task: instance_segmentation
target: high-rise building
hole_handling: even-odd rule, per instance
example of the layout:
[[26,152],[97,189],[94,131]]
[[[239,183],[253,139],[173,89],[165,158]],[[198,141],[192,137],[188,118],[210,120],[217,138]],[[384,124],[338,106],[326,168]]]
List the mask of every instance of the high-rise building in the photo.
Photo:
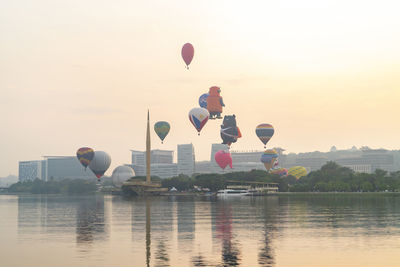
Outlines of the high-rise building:
[[41,160],[37,160],[35,161],[20,161],[19,164],[19,172],[18,176],[20,182],[24,182],[29,180],[42,179],[42,162]]
[[[151,159],[151,164],[171,164],[173,163],[173,159],[174,151],[170,150],[162,150],[156,149],[150,151]],[[131,163],[134,165],[140,165],[145,166],[146,164],[146,159],[145,155],[146,153],[145,151],[141,151],[131,150]]]
[[[146,152],[142,151],[131,150],[131,161],[132,165],[146,166],[145,165],[146,160],[145,157],[145,153]],[[136,171],[135,172],[136,174]]]
[[182,174],[190,176],[194,173],[195,169],[195,157],[194,148],[192,144],[182,144],[177,146],[178,154],[178,175]]
[[168,178],[177,176],[177,171],[178,167],[177,164],[157,163],[159,164],[151,164],[151,175],[153,176],[157,176],[161,178]]
[[92,171],[88,168],[86,170],[75,156],[51,156],[46,158],[46,165],[47,169],[46,180],[50,180],[75,179],[94,179],[95,177]]
[[[160,177],[161,178],[167,178],[172,177],[177,175],[177,166],[173,163],[173,159],[174,151],[170,150],[162,150],[156,149],[150,151],[151,165],[151,175]],[[131,150],[132,164],[128,166],[130,166],[134,169],[136,176],[146,176],[146,151],[141,151]]]
[[164,150],[154,149],[156,150],[151,150],[151,164],[172,164],[173,162],[173,157],[174,151],[170,150]]
[[209,172],[212,173],[220,173],[224,172],[218,165],[215,160],[215,155],[218,151],[223,150],[227,150],[229,149],[228,145],[219,143],[214,143],[211,148],[210,163],[210,168]]
[[33,180],[37,178],[43,180],[43,181],[67,179],[90,179],[95,178],[94,174],[89,170],[87,170],[83,167],[75,156],[52,156],[50,157],[45,157],[45,160],[27,161],[23,161],[19,162],[19,181]]
[[215,143],[213,144],[212,145],[211,150],[210,161],[214,163],[215,163],[215,159],[214,157],[217,151],[218,152],[220,150],[227,150],[229,149],[228,145],[219,143]]

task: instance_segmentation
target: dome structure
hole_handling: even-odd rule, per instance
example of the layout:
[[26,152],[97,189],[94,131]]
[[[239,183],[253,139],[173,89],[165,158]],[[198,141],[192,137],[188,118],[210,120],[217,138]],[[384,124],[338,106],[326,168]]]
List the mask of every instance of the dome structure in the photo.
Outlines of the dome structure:
[[123,183],[124,182],[128,180],[130,178],[136,175],[135,174],[134,170],[131,167],[122,165],[117,167],[113,170],[112,176],[112,180],[113,184],[117,187],[121,187]]

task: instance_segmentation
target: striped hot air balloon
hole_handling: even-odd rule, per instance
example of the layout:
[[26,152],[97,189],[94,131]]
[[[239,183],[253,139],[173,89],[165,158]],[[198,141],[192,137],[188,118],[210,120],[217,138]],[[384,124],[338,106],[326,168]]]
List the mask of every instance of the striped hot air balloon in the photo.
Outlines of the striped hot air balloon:
[[268,172],[271,169],[275,161],[278,157],[277,151],[273,149],[268,149],[262,154],[261,158],[261,162],[265,164],[264,165]]
[[270,124],[265,123],[263,124],[259,124],[256,128],[256,134],[264,145],[264,148],[266,148],[266,145],[268,142],[272,137],[274,133],[274,129],[272,125]]
[[76,154],[79,161],[85,168],[86,171],[86,169],[92,160],[94,156],[94,151],[92,148],[86,147],[82,147],[77,150]]

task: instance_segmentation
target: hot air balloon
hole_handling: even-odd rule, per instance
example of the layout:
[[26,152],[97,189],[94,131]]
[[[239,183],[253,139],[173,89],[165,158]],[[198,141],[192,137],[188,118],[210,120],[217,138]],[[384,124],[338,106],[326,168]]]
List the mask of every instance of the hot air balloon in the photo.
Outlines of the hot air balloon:
[[76,153],[77,157],[80,162],[85,168],[86,171],[86,169],[92,160],[94,156],[94,151],[92,148],[86,147],[81,147],[83,148],[79,148]]
[[223,169],[224,169],[229,165],[231,169],[232,167],[232,158],[230,153],[226,151],[222,150],[220,150],[216,152],[214,158],[218,165]]
[[273,135],[274,133],[274,129],[272,125],[270,124],[261,124],[256,127],[256,134],[263,143],[264,144],[264,148],[266,148],[266,145]]
[[94,157],[91,162],[90,161],[89,167],[99,180],[102,177],[109,167],[111,163],[111,159],[109,155],[106,152],[102,151],[95,151],[94,153]]
[[288,174],[288,170],[285,168],[279,168],[271,170],[271,172],[272,174],[276,174],[280,176],[287,176]]
[[162,142],[161,142],[162,144],[165,138],[168,134],[170,129],[170,124],[168,122],[164,121],[158,121],[160,122],[156,122],[154,126],[154,129],[157,135],[158,135]]
[[236,116],[234,115],[225,115],[224,118],[223,123],[221,126],[220,135],[223,141],[222,145],[223,144],[227,144],[229,146],[237,141],[237,139],[241,137],[242,136],[240,130],[237,126],[236,121]]
[[273,149],[268,149],[262,154],[261,158],[261,162],[265,164],[264,165],[268,172],[271,169],[274,163],[278,156],[277,151]]
[[209,90],[209,95],[206,100],[207,102],[207,110],[209,111],[210,115],[210,119],[214,119],[219,118],[217,119],[222,119],[221,114],[225,105],[223,101],[223,99],[220,95],[221,90],[220,87],[216,86],[212,86]]
[[307,171],[305,167],[299,166],[295,166],[290,168],[289,167],[288,174],[295,177],[297,178],[295,179],[298,179],[303,176],[305,176],[307,175]]
[[273,168],[278,168],[279,163],[279,159],[277,158],[274,163],[273,166]]
[[189,119],[190,121],[194,126],[197,130],[199,136],[201,130],[209,119],[209,113],[207,109],[201,108],[194,108],[190,110],[189,115]]
[[202,94],[199,98],[199,106],[203,108],[207,108],[207,99],[209,95],[208,93],[206,93]]
[[113,184],[117,187],[121,187],[123,183],[132,177],[135,176],[135,172],[134,171],[131,167],[122,165],[114,169],[112,175],[112,180]]
[[189,69],[189,66],[193,58],[194,54],[194,48],[192,44],[188,43],[187,43],[183,45],[181,53],[183,59],[186,65],[186,68]]

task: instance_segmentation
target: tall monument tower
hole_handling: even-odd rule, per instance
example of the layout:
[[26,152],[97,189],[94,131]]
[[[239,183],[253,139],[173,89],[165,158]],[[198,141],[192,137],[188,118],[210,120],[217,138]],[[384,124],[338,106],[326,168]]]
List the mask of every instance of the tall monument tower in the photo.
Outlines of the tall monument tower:
[[147,123],[146,142],[146,181],[149,185],[151,182],[151,164],[150,166],[151,160],[150,152],[151,148],[150,132],[149,115],[149,111],[148,109],[147,119]]

